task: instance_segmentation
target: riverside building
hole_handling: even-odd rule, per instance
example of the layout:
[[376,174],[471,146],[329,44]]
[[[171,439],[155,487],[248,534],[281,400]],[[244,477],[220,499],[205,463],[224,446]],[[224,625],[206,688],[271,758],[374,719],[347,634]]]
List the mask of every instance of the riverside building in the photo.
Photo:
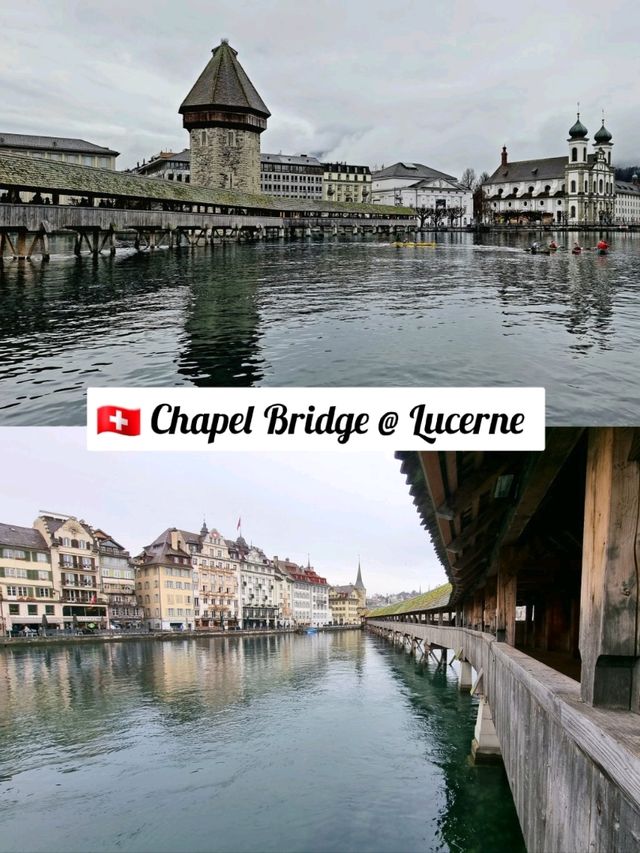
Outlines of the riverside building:
[[330,587],[329,592],[329,604],[331,612],[332,624],[339,625],[360,624],[367,610],[366,601],[366,590],[362,580],[361,567],[359,562],[356,583],[352,584]]
[[291,562],[287,558],[281,565],[293,582],[292,597],[292,611],[293,621],[296,626],[323,626],[329,624],[332,620],[329,604],[329,586],[326,579],[318,575],[309,563],[306,568]]
[[250,544],[240,535],[236,541],[228,540],[230,555],[239,561],[239,574],[240,578],[239,593],[242,616],[242,625],[245,629],[258,628],[278,628],[281,622],[280,603],[280,592],[277,587],[279,574],[273,562],[269,560],[262,549]]
[[137,604],[135,584],[135,568],[129,552],[114,539],[102,530],[98,529],[93,531],[94,540],[97,546],[99,562],[100,590],[107,603],[109,628],[131,630],[142,627],[144,616],[144,609]]
[[100,168],[116,170],[116,162],[119,152],[81,139],[0,132],[0,153],[6,153]]
[[194,575],[192,566],[193,556],[198,550],[199,538],[196,534],[174,528],[166,530],[149,545],[144,548],[142,553],[136,560],[136,591],[138,602],[144,609],[144,618],[146,626],[153,630],[192,630],[194,626]]
[[440,222],[463,226],[471,224],[473,217],[473,196],[471,190],[461,185],[455,177],[418,163],[400,162],[372,173],[372,200],[379,203],[414,208],[416,212],[423,211],[421,218],[421,225],[434,225]]
[[195,628],[226,629],[241,627],[241,610],[239,602],[240,564],[238,560],[231,557],[226,539],[215,529],[208,530],[204,522],[200,534],[199,550],[193,555],[194,596]]
[[54,580],[49,547],[41,533],[32,528],[0,523],[0,636],[28,631],[36,632],[42,626],[61,628],[63,624],[62,602],[59,584],[54,584]]
[[64,627],[71,629],[106,629],[108,625],[108,600],[101,589],[98,548],[91,528],[87,523],[72,516],[44,513],[34,521],[34,528],[39,531],[50,551],[54,584],[61,592]]
[[260,189],[263,194],[284,197],[323,200],[323,165],[314,157],[303,155],[262,154],[260,159],[261,179]]
[[363,203],[371,201],[372,179],[370,168],[366,166],[348,164],[345,162],[323,163],[323,183],[322,198],[329,201]]
[[615,190],[616,194],[615,203],[615,218],[617,224],[628,225],[640,225],[640,186],[638,175],[634,174],[630,182],[619,180],[615,180]]

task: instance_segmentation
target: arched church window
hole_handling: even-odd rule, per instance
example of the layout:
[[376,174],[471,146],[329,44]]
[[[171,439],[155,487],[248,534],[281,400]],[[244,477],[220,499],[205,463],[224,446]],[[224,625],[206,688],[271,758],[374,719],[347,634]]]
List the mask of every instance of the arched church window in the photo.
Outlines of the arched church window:
[[611,164],[611,153],[609,150],[608,155],[608,163]]
[[585,161],[586,163],[587,157],[587,153],[586,146],[583,150],[583,161]]
[[603,181],[601,178],[599,181],[599,192],[602,193],[603,191]]
[[513,191],[513,195],[517,195],[518,191],[518,187],[514,187],[512,193]]
[[551,187],[550,185],[546,185],[544,189],[545,193],[550,193],[551,189]]
[[575,193],[576,191],[576,183],[573,179],[570,183],[570,189],[571,193]]
[[570,214],[571,218],[575,218],[576,216],[576,208],[575,206],[571,206],[570,210]]
[[572,162],[576,162],[578,158],[578,154],[577,149],[578,148],[574,147],[572,149]]
[[528,192],[531,194],[533,194],[534,190],[534,186],[533,185],[528,187]]

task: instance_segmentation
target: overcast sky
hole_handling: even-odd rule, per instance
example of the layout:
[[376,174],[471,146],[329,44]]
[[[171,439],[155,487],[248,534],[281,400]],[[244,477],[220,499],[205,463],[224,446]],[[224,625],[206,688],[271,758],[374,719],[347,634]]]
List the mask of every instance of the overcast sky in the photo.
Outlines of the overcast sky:
[[3,462],[0,489],[0,521],[30,527],[40,510],[73,515],[107,531],[135,555],[169,526],[199,531],[204,519],[228,538],[236,538],[238,517],[242,517],[242,534],[272,557],[276,555],[306,564],[308,554],[316,570],[333,584],[355,582],[359,554],[365,583],[369,593],[431,588],[447,580],[422,527],[397,461],[392,455],[368,453],[104,453],[86,451],[84,428],[0,428],[0,458]]
[[317,154],[323,157],[380,166],[400,160],[422,162],[458,176],[466,166],[491,172],[498,166],[500,147],[506,143],[512,159],[565,155],[567,132],[575,118],[577,100],[592,139],[605,107],[607,125],[613,136],[615,161],[622,165],[640,161],[637,127],[640,103],[638,32],[640,5],[626,0],[609,5],[595,0],[540,0],[530,3],[453,0],[329,0],[304,3],[285,0],[187,0],[183,2],[32,0],[28,5],[3,3],[0,37],[1,131],[76,136],[120,150],[119,169],[165,149],[182,150],[189,142],[176,111],[222,37],[227,37],[273,115],[262,141],[262,151]]

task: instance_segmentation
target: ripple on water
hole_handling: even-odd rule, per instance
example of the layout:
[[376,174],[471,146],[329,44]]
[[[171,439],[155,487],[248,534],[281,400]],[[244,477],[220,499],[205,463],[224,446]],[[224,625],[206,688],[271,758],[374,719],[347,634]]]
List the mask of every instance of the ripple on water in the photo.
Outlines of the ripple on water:
[[242,245],[191,252],[131,253],[102,258],[96,264],[62,258],[45,266],[9,264],[0,273],[0,423],[78,424],[84,421],[83,395],[86,385],[512,385],[547,385],[548,415],[553,423],[575,423],[589,397],[588,423],[635,422],[640,404],[632,400],[639,363],[636,333],[640,319],[640,234],[610,235],[614,252],[607,258],[558,254],[533,258],[521,250],[528,236],[498,235],[478,241],[472,234],[438,235],[438,249],[396,249],[373,241]]

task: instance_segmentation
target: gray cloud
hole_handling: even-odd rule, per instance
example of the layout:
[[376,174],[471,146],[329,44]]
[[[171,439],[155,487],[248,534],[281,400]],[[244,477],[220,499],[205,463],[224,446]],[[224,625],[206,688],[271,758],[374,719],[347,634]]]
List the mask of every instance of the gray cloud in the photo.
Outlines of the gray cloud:
[[625,0],[606,13],[595,0],[571,0],[562,4],[543,0],[528,8],[502,0],[488,4],[471,0],[393,3],[327,0],[310,5],[278,0],[252,2],[192,0],[186,3],[114,1],[107,5],[89,2],[33,0],[27,18],[18,6],[4,9],[0,63],[4,130],[81,135],[122,150],[121,168],[169,146],[179,150],[188,144],[176,110],[222,36],[227,36],[274,115],[263,140],[263,150],[316,153],[327,157],[380,165],[400,159],[418,160],[457,175],[469,164],[478,171],[495,169],[503,143],[514,159],[563,154],[577,99],[591,134],[598,128],[602,107],[614,137],[616,162],[638,162],[637,119],[640,95],[633,84],[638,74],[636,31],[640,16],[637,5]]
[[368,591],[387,592],[436,586],[446,578],[422,527],[396,460],[391,455],[371,453],[100,453],[87,451],[83,428],[19,428],[0,429],[0,457],[3,461],[3,483],[12,487],[0,490],[0,520],[29,527],[40,509],[78,516],[106,530],[135,554],[169,525],[199,531],[203,517],[228,537],[236,537],[237,518],[241,515],[243,535],[268,553],[306,563],[308,553],[317,571],[334,583],[354,582],[359,554]]

